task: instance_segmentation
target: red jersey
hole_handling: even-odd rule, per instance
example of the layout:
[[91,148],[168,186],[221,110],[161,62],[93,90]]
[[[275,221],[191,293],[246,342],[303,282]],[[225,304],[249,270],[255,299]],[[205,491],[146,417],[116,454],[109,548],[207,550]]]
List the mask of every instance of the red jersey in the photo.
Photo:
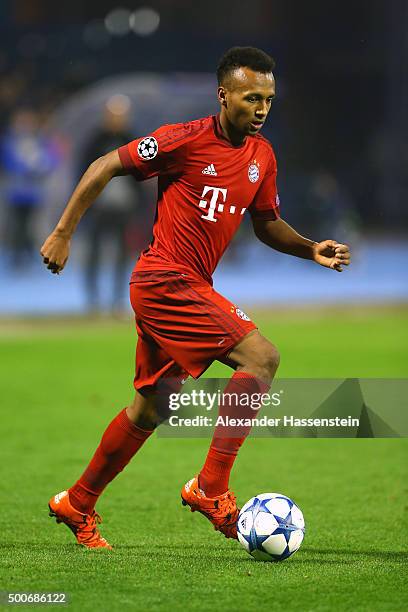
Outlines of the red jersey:
[[247,136],[241,145],[235,146],[223,135],[218,114],[182,124],[164,125],[148,136],[137,139],[118,149],[119,155],[124,168],[139,180],[143,180],[158,176],[158,200],[151,244],[141,255],[135,267],[134,274],[141,270],[156,269],[189,272],[212,283],[211,277],[219,261],[239,226],[247,210],[253,218],[276,220],[279,216],[279,201],[276,185],[277,165],[271,144],[261,135]]

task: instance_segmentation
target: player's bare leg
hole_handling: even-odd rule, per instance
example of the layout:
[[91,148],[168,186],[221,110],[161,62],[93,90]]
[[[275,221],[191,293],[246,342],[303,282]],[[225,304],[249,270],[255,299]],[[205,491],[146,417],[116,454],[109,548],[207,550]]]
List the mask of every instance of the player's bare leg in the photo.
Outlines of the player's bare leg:
[[156,428],[160,420],[157,407],[157,394],[152,393],[145,395],[136,390],[134,400],[126,409],[126,413],[130,421],[136,426],[145,430],[152,430]]
[[[237,538],[236,523],[239,513],[235,496],[229,489],[229,476],[240,447],[250,431],[250,426],[239,426],[232,431],[231,427],[217,426],[215,430],[206,461],[199,475],[192,479],[183,487],[181,495],[184,503],[189,505],[192,511],[198,511],[205,515],[213,524],[216,530],[221,531],[226,537]],[[254,330],[233,348],[223,362],[235,369],[235,373],[225,389],[225,393],[250,396],[254,393],[264,393],[268,391],[274,375],[279,365],[279,354],[275,346],[262,336],[258,331]],[[236,405],[220,406],[219,414],[225,417],[252,418],[256,416],[256,411],[246,404],[244,408],[238,401]]]
[[272,343],[260,334],[258,330],[255,330],[244,337],[242,341],[237,344],[222,361],[237,371],[250,374],[270,386],[279,365],[280,357],[278,350]]

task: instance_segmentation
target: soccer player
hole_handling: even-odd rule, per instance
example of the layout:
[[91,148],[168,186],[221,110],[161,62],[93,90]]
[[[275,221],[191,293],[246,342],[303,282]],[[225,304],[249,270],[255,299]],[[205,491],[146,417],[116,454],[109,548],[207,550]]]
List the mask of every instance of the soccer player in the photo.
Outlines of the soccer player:
[[[250,47],[234,47],[221,58],[217,71],[220,114],[181,124],[162,126],[152,133],[107,154],[93,162],[82,177],[56,227],[40,249],[45,264],[54,274],[62,271],[68,259],[71,238],[81,217],[113,177],[132,174],[138,181],[158,176],[158,202],[152,242],[139,258],[131,276],[130,297],[135,316],[138,339],[136,352],[135,397],[132,403],[118,414],[108,426],[94,455],[82,476],[67,490],[52,497],[49,503],[51,515],[68,526],[82,546],[111,548],[96,526],[101,519],[94,509],[97,500],[105,488],[139,450],[164,417],[159,386],[177,387],[188,374],[197,379],[215,359],[228,365],[235,371],[224,391],[238,397],[268,390],[279,363],[278,349],[261,335],[249,317],[212,287],[212,273],[246,213],[250,214],[256,236],[264,243],[281,252],[308,259],[339,273],[350,261],[349,247],[332,239],[317,243],[300,235],[281,218],[276,183],[277,165],[271,144],[259,133],[267,117],[275,94],[274,60],[263,51]],[[223,429],[220,425],[215,430],[205,462],[200,472],[183,487],[181,492],[183,503],[207,517],[226,537],[236,538],[236,522],[239,512],[234,495],[229,489],[229,476],[238,452],[251,428]],[[218,407],[221,415],[236,413],[254,417],[254,410],[237,405]]]

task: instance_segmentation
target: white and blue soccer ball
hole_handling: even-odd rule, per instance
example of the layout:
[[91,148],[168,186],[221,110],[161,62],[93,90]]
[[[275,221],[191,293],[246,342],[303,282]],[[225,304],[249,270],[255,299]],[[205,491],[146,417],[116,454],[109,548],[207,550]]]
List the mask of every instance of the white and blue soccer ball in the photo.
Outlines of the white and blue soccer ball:
[[248,553],[257,560],[264,561],[281,561],[288,558],[299,549],[304,538],[305,528],[305,522],[302,512],[292,500],[283,494],[275,493],[264,493],[251,498],[241,509],[237,523],[237,533],[239,541]]

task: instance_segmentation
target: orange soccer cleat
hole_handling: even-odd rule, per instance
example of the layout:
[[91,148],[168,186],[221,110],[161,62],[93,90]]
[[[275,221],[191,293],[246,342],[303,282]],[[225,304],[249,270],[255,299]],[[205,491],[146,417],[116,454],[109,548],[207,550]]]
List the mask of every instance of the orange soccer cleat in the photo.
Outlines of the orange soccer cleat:
[[224,494],[211,498],[206,497],[203,491],[199,488],[198,481],[198,475],[185,484],[181,492],[182,504],[190,506],[192,512],[198,511],[211,521],[215,530],[220,531],[228,538],[232,538],[237,539],[237,530],[236,525],[239,513],[239,509],[237,508],[235,495],[229,490]]
[[70,504],[68,491],[64,491],[54,496],[49,501],[49,517],[56,517],[56,522],[66,524],[76,537],[79,544],[88,548],[101,548],[112,549],[108,542],[101,535],[96,524],[102,523],[101,518],[94,510],[91,514],[85,514],[78,511]]

